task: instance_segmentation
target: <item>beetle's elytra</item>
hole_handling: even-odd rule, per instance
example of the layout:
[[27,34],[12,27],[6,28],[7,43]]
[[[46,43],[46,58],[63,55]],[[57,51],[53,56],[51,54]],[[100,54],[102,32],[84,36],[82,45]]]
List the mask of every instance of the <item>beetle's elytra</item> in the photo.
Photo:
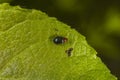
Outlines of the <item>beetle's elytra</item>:
[[61,44],[66,43],[68,39],[64,37],[60,36],[58,36],[54,38],[53,41],[55,44]]

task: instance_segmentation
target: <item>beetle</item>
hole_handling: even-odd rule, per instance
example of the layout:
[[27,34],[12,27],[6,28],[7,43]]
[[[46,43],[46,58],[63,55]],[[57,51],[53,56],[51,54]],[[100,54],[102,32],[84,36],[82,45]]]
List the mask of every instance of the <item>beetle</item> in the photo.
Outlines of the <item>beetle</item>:
[[57,44],[62,44],[67,42],[69,40],[67,38],[60,36],[56,36],[53,40],[54,43]]

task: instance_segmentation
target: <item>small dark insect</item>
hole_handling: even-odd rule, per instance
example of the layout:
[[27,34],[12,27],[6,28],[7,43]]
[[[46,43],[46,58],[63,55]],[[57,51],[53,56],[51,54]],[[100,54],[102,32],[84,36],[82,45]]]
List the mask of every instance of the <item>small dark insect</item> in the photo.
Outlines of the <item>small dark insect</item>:
[[69,48],[69,49],[65,51],[67,53],[68,57],[71,56],[71,51],[72,53],[73,48]]
[[61,44],[66,43],[68,39],[64,37],[58,36],[54,38],[53,41],[55,44]]

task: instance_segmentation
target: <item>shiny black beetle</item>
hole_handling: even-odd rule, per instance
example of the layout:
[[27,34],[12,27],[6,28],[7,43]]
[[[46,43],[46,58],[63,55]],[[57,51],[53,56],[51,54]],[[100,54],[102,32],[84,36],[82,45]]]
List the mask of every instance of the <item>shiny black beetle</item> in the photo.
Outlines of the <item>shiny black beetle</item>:
[[53,41],[55,44],[61,44],[66,43],[68,39],[64,37],[60,36],[58,36],[54,38]]

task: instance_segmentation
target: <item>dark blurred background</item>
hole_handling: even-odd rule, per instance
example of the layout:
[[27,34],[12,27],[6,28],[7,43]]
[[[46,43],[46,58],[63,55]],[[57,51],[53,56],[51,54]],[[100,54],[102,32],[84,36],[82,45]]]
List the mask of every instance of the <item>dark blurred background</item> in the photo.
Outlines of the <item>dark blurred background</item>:
[[112,73],[113,74],[120,78],[120,0],[1,0],[0,3],[7,2],[8,2],[12,5],[19,5],[24,8],[35,9],[41,10],[42,11],[46,13],[50,16],[58,18],[58,20],[59,20],[71,26],[74,28],[86,37],[87,40],[90,45],[95,48],[98,53],[98,55],[111,71]]

